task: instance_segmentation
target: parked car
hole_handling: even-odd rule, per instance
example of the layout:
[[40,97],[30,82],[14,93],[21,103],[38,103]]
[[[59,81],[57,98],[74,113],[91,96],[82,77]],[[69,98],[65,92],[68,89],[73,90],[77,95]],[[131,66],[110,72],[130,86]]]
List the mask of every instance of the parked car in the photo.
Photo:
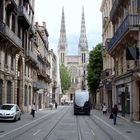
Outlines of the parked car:
[[0,106],[0,120],[11,120],[16,121],[21,119],[21,111],[17,104],[4,104]]

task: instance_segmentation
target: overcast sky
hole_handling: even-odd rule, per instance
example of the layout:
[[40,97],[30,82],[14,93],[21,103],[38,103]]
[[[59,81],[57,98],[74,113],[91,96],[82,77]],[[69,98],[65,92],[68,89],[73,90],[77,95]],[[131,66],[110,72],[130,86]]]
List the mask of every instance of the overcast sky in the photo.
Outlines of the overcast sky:
[[47,29],[49,33],[49,48],[53,48],[56,52],[57,49],[60,33],[61,18],[62,12],[62,7],[64,6],[65,21],[68,46],[69,55],[76,54],[76,50],[78,49],[78,45],[79,41],[81,24],[82,6],[84,6],[85,19],[86,27],[86,32],[88,41],[89,51],[99,43],[102,42],[101,32],[102,30],[102,21],[100,9],[101,3],[102,0],[35,0],[35,21],[38,21],[41,26],[43,21],[45,21],[47,25]]

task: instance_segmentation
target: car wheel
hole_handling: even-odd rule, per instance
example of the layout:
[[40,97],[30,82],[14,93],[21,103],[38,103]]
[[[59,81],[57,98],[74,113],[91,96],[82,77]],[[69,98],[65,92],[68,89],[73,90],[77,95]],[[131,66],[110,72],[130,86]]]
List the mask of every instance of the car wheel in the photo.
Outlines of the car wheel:
[[14,121],[15,123],[17,120],[17,118],[15,114]]
[[18,120],[21,120],[21,116],[20,115]]

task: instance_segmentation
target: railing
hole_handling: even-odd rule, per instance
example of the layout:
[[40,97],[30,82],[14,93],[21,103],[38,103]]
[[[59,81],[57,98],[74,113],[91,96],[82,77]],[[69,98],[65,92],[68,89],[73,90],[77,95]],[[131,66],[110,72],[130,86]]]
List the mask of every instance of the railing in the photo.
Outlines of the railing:
[[4,34],[5,35],[10,39],[21,49],[23,49],[22,46],[22,42],[20,38],[9,28],[6,24],[1,21],[0,22],[0,32]]
[[19,6],[18,8],[19,16],[24,16],[28,22],[30,25],[31,23],[31,18],[28,14],[28,13],[25,8],[24,6]]
[[110,12],[110,19],[112,20],[114,16],[114,14],[115,14],[120,2],[123,0],[112,0],[112,8]]
[[113,37],[109,43],[108,46],[108,50],[110,51],[115,45],[118,41],[129,29],[129,28],[134,27],[139,27],[139,21],[140,15],[130,15],[126,16],[126,17],[123,21],[121,25],[119,27],[115,33]]
[[38,63],[37,56],[38,55],[36,55],[31,51],[30,50],[27,54],[27,56],[31,58],[34,62]]

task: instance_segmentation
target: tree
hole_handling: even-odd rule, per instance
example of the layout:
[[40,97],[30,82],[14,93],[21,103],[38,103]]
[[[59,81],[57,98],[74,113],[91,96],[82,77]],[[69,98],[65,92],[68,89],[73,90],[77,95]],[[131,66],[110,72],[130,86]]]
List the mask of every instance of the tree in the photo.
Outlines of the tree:
[[71,84],[71,80],[69,72],[67,68],[68,67],[63,66],[65,65],[64,64],[60,65],[60,75],[61,85],[62,93],[64,94],[66,90],[68,90],[70,88]]
[[98,89],[100,81],[100,78],[103,67],[103,63],[101,51],[102,47],[103,47],[101,43],[99,44],[97,44],[95,48],[92,48],[94,49],[90,52],[89,57],[89,63],[87,67],[87,77],[88,85],[90,93],[95,94],[97,89]]

